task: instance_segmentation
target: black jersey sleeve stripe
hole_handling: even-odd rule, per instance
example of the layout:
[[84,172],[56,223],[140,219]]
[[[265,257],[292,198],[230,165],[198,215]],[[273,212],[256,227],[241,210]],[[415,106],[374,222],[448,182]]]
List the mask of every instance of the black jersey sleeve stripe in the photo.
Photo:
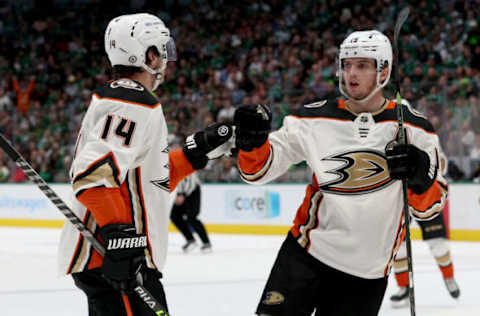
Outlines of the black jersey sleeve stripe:
[[136,192],[138,199],[141,214],[140,215],[143,220],[142,234],[143,233],[147,236],[147,249],[146,253],[147,265],[153,268],[156,268],[153,259],[153,249],[151,244],[150,239],[148,228],[147,210],[146,209],[145,203],[142,186],[141,173],[141,167],[137,167],[134,171],[134,175],[136,187]]
[[83,235],[80,234],[79,239],[77,242],[76,248],[72,259],[70,263],[69,267],[67,271],[67,274],[70,274],[76,271],[72,271],[73,268],[77,262],[80,254],[80,251],[83,247],[84,239]]

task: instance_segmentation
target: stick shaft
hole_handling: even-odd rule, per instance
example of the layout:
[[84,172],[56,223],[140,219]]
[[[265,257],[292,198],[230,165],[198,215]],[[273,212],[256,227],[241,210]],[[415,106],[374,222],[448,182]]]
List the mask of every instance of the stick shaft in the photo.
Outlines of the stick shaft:
[[[400,31],[410,12],[410,8],[406,7],[399,13],[394,29],[395,65],[396,94],[398,129],[399,129],[398,134],[399,141],[402,145],[406,143],[406,135],[405,133],[402,100],[400,87],[399,68],[399,37]],[[409,292],[410,312],[411,316],[416,316],[416,311],[414,290],[413,263],[410,230],[410,217],[408,197],[408,183],[407,179],[402,179],[403,214],[404,218],[405,239],[407,254],[408,273],[409,285]]]
[[[37,185],[37,186],[44,194],[62,213],[75,227],[85,239],[87,239],[98,252],[103,256],[105,255],[105,249],[102,244],[98,241],[77,216],[38,174],[32,167],[12,145],[7,140],[0,132],[0,148],[22,169],[29,179],[31,181]],[[141,285],[137,285],[134,291],[156,315],[168,316],[164,307],[152,296],[148,290]]]

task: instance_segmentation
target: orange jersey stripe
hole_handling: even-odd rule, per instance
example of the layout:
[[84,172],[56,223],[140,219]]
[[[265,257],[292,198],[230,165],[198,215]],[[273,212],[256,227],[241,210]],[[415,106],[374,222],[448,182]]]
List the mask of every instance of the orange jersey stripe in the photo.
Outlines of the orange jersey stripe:
[[420,195],[416,194],[409,189],[408,192],[409,201],[409,205],[414,208],[420,212],[425,212],[434,205],[441,201],[442,193],[443,188],[441,186],[436,180],[433,185],[424,193]]
[[389,100],[388,104],[385,109],[394,109],[396,105],[396,104],[393,100]]
[[304,201],[297,211],[297,215],[294,221],[294,225],[291,230],[292,234],[297,234],[297,242],[299,242],[300,246],[304,248],[308,251],[311,245],[311,240],[310,235],[311,231],[317,228],[319,224],[318,212],[321,204],[323,200],[323,196],[321,192],[314,189],[310,184],[307,188],[306,196]]
[[268,139],[261,147],[253,149],[250,153],[242,150],[239,151],[238,160],[238,164],[243,173],[248,174],[254,174],[260,171],[265,165],[268,159],[270,152],[270,143]]
[[169,167],[170,165],[169,174],[170,179],[169,183],[170,187],[170,192],[173,192],[176,187],[180,181],[195,171],[195,170],[184,154],[183,150],[174,150],[169,153]]
[[[80,202],[86,206],[93,215],[96,221],[100,227],[110,224],[117,223],[132,223],[132,212],[129,200],[130,199],[128,189],[125,182],[123,182],[120,188],[91,188],[84,191],[77,197]],[[92,248],[88,262],[88,269],[91,269],[101,267],[103,262],[103,258],[96,250]],[[98,234],[94,236],[103,243]]]
[[342,192],[358,192],[375,189],[375,188],[383,186],[384,184],[392,181],[392,179],[390,178],[388,178],[379,183],[367,187],[355,188],[350,189],[344,188],[346,189],[340,188],[335,188],[333,187],[329,188],[329,190]]
[[[131,204],[131,198],[127,184],[127,181],[124,181],[121,185],[119,190],[123,199],[125,204],[124,204],[126,209],[125,218],[129,217],[130,218],[124,222],[127,223],[133,223],[133,212]],[[88,269],[91,269],[101,267],[103,261],[103,257],[94,249],[92,249],[92,254],[89,262]],[[98,234],[96,234],[96,238],[103,242]]]
[[395,240],[391,250],[389,260],[384,270],[384,275],[386,276],[389,272],[389,270],[394,259],[394,257],[401,245],[405,237],[406,231],[403,227],[403,222],[404,216],[403,213],[398,224]]
[[[305,197],[302,203],[298,209],[297,208],[296,216],[294,220],[294,224],[291,229],[292,234],[296,239],[300,234],[300,227],[308,224],[310,217],[310,210],[312,206],[312,197],[315,193],[319,191],[317,187],[316,189],[313,185],[309,184],[306,189]],[[317,221],[318,223],[318,218]]]
[[84,191],[76,198],[92,212],[98,225],[102,227],[109,224],[120,223],[131,223],[132,221],[131,213],[119,188],[115,188],[95,187],[96,188],[91,188]]

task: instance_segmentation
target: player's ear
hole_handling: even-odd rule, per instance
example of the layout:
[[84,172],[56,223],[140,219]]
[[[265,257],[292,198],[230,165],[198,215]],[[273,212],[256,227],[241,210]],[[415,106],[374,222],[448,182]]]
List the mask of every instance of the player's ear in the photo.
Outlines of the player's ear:
[[157,68],[155,66],[159,63],[159,59],[160,55],[156,47],[154,46],[150,46],[152,47],[149,47],[146,53],[146,64],[151,67],[153,68]]
[[380,82],[383,82],[388,78],[389,72],[390,71],[388,65],[388,61],[386,61],[382,71],[380,75]]

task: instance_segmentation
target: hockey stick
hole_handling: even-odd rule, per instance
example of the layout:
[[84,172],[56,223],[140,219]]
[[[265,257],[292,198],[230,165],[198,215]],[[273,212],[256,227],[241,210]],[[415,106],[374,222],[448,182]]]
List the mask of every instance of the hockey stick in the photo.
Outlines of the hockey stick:
[[[0,133],[0,147],[24,172],[27,176],[47,197],[77,229],[81,233],[84,238],[88,240],[97,251],[103,256],[105,255],[105,248],[93,235],[85,226],[77,216],[38,174],[13,146],[9,143],[5,137]],[[156,315],[168,316],[166,310],[150,293],[147,289],[140,284],[138,284],[134,289],[134,291]],[[128,299],[125,294],[122,293],[122,298],[126,304],[127,312],[132,313],[128,310],[129,306]]]
[[[405,7],[399,14],[394,29],[394,41],[395,71],[394,73],[396,85],[396,104],[398,125],[399,131],[398,135],[400,144],[406,144],[406,137],[404,125],[403,126],[404,121],[402,105],[402,100],[400,88],[399,69],[399,33],[410,12],[409,7]],[[407,189],[407,179],[402,179],[402,187],[405,223],[404,221],[405,229],[405,239],[407,254],[408,269],[409,289],[410,312],[411,316],[416,316],[415,305],[414,287],[413,276],[412,251],[411,247],[410,224],[410,219],[408,198]]]

